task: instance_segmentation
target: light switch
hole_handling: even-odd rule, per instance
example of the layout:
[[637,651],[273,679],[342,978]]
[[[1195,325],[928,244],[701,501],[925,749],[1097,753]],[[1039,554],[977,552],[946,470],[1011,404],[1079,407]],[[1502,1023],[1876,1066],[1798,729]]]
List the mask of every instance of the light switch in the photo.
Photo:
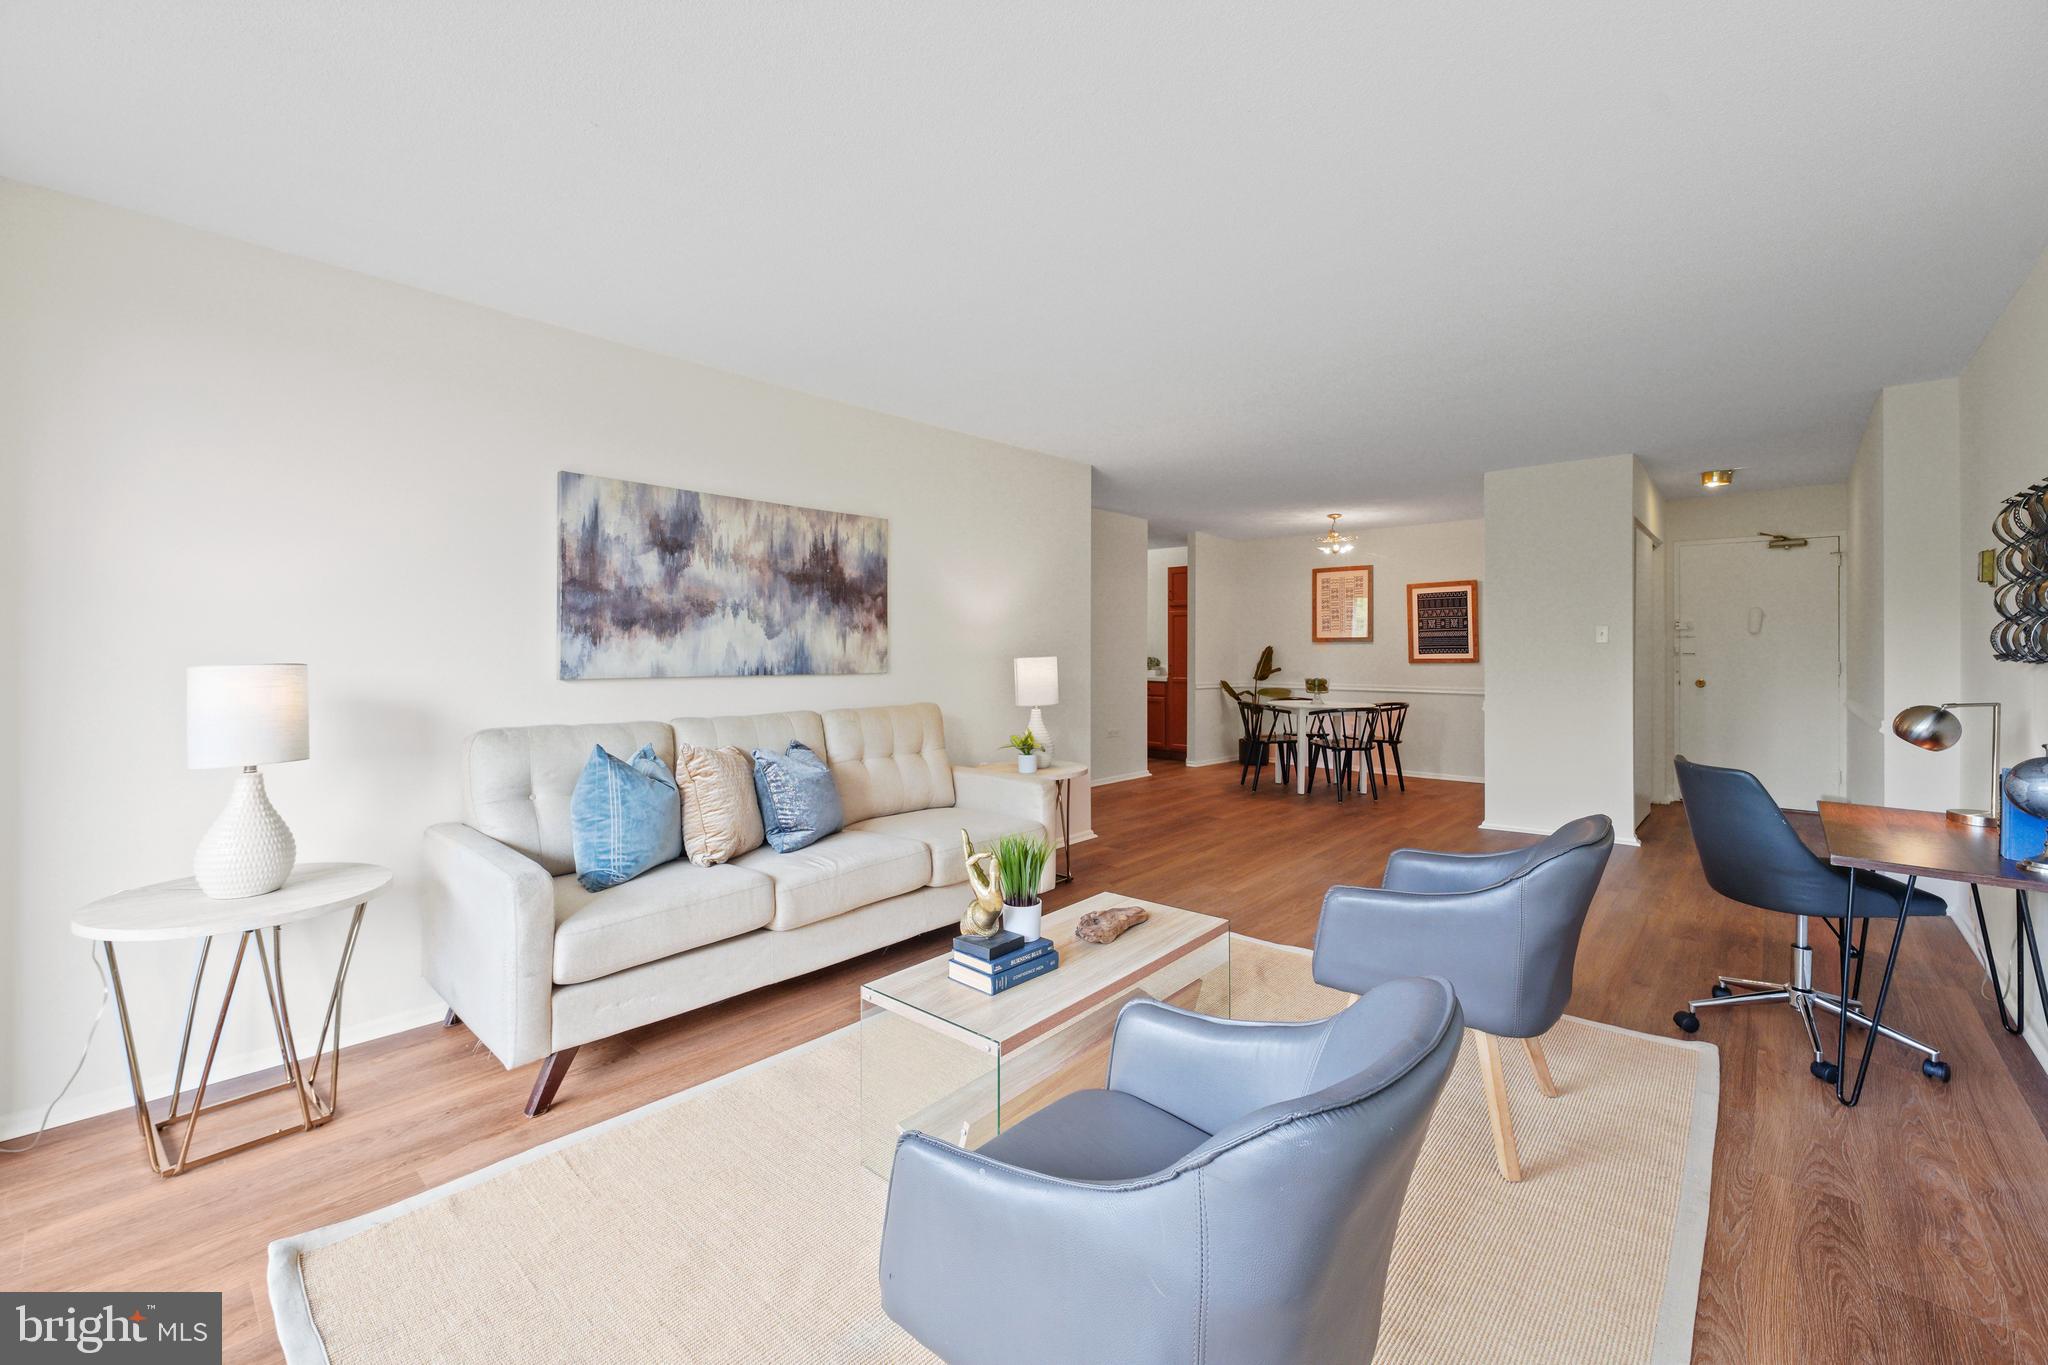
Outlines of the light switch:
[[1605,644],[1609,642],[1609,628],[1604,625],[1596,627],[1595,634],[1595,644]]

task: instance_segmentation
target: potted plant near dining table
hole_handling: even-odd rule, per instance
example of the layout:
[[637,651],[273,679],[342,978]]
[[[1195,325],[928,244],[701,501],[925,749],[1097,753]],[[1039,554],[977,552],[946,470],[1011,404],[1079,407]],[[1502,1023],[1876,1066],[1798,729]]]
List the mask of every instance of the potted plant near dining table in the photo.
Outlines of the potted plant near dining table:
[[1004,903],[1002,919],[1004,929],[1018,934],[1028,943],[1040,937],[1042,906],[1039,889],[1049,854],[1047,842],[1037,835],[1013,834],[1002,836],[995,845],[997,878]]

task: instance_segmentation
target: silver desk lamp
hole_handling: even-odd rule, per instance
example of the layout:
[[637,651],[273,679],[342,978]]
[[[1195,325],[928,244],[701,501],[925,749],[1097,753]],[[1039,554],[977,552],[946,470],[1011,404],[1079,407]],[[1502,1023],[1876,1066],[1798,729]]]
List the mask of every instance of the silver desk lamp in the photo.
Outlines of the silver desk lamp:
[[1953,808],[1946,812],[1950,820],[1977,827],[1993,826],[1999,822],[2000,800],[1999,774],[2001,705],[1995,702],[1952,702],[1938,706],[1918,705],[1903,709],[1893,719],[1892,730],[1897,737],[1922,749],[1938,752],[1952,748],[1962,737],[1962,723],[1953,711],[1965,708],[1988,708],[1992,712],[1990,805],[1988,809]]

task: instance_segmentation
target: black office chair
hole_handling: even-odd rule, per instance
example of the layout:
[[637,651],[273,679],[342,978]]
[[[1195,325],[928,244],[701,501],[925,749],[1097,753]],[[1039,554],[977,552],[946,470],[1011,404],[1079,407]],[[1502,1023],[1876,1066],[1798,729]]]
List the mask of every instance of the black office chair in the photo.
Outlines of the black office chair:
[[[1812,1074],[1831,1085],[1837,1079],[1837,1064],[1825,1060],[1813,1009],[1839,1015],[1845,1007],[1840,996],[1814,989],[1808,919],[1820,917],[1841,940],[1840,922],[1850,883],[1849,873],[1813,853],[1793,829],[1773,798],[1751,772],[1693,763],[1681,756],[1674,761],[1687,819],[1708,885],[1728,899],[1797,917],[1790,982],[1774,983],[1724,975],[1718,978],[1708,999],[1693,1000],[1672,1019],[1687,1034],[1697,1031],[1700,1008],[1784,1000],[1802,1018],[1814,1055]],[[1896,918],[1905,884],[1876,873],[1862,872],[1856,876],[1856,914],[1866,934],[1870,917]],[[1951,1074],[1938,1049],[1885,1025],[1879,1033],[1925,1055],[1923,1074],[1945,1083]],[[1862,943],[1841,946],[1856,958],[1847,1019],[1863,1028],[1871,1027],[1857,1000],[1862,974]],[[1907,910],[1912,915],[1942,915],[1947,908],[1941,897],[1916,889]]]

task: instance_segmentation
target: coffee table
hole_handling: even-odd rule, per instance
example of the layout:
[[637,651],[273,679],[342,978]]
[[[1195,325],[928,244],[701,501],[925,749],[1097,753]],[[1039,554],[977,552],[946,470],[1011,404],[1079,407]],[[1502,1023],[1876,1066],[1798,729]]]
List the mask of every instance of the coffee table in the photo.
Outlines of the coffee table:
[[[1059,969],[991,997],[949,979],[949,953],[908,967],[861,987],[859,1137],[861,1162],[886,1179],[899,1133],[914,1129],[970,1149],[1067,1093],[1103,1084],[1115,1015],[1130,1000],[1153,997],[1221,1018],[1230,1016],[1230,934],[1227,920],[1136,898],[1105,892],[1044,916],[1041,932],[1061,953]],[[1076,941],[1073,930],[1086,911],[1127,905],[1142,906],[1151,916],[1109,945]]]

